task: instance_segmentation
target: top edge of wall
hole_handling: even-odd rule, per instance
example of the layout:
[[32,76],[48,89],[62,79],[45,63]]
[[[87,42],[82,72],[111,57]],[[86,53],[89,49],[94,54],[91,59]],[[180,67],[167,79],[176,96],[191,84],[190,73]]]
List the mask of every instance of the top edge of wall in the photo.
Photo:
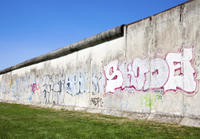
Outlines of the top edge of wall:
[[150,16],[144,18],[130,23],[126,25],[128,26],[134,24],[135,24],[144,20],[148,19],[152,20],[150,19],[154,16],[156,16],[169,11],[176,8],[184,5],[193,1],[196,1],[194,0],[189,0],[185,2],[177,5],[168,9],[167,9],[163,11]]
[[0,75],[3,74],[10,72],[14,70],[18,69],[35,64],[49,60],[54,59],[59,57],[64,56],[69,54],[80,50],[83,49],[97,45],[101,43],[115,39],[123,36],[124,34],[124,26],[126,25],[121,25],[114,28],[101,33],[97,34],[93,36],[77,42],[75,43],[64,47],[48,53],[25,61],[14,66],[12,66],[3,70],[0,71]]
[[173,7],[158,13],[151,16],[149,16],[140,20],[130,23],[126,25],[125,24],[118,26],[114,28],[98,34],[80,41],[62,48],[56,50],[40,56],[38,57],[33,58],[29,60],[27,60],[14,66],[12,66],[3,70],[0,70],[0,75],[3,74],[10,72],[14,70],[18,69],[35,64],[49,60],[54,59],[59,57],[64,56],[77,51],[90,47],[97,45],[101,43],[115,39],[123,36],[124,34],[124,26],[128,26],[140,22],[149,18],[151,19],[152,16],[156,16],[163,13],[171,10],[180,6],[181,6],[196,0],[189,0],[185,2]]

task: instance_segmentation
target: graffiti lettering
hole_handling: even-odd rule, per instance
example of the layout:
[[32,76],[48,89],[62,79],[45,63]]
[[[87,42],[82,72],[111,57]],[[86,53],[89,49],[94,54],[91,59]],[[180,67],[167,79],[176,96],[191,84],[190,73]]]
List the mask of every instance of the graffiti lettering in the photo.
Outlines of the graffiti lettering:
[[30,86],[32,87],[32,91],[34,94],[36,90],[39,90],[39,84],[34,83]]
[[183,55],[182,57],[181,53],[169,53],[166,58],[166,60],[169,66],[169,79],[164,88],[165,91],[172,90],[176,91],[176,89],[180,89],[186,91],[184,92],[192,93],[196,90],[196,86],[197,84],[195,80],[195,71],[191,64],[192,56],[192,48],[185,48],[183,51]]
[[102,98],[98,97],[94,98],[91,98],[90,100],[94,106],[99,107],[103,107],[103,102]]
[[183,57],[180,52],[176,53],[171,53],[167,54],[166,59],[166,60],[159,58],[151,59],[149,63],[147,59],[142,60],[142,59],[137,58],[131,63],[127,64],[127,68],[118,69],[118,61],[114,61],[110,63],[106,66],[104,68],[105,73],[106,81],[105,91],[108,92],[114,93],[116,89],[134,88],[135,90],[140,91],[145,91],[149,89],[163,89],[165,92],[171,90],[175,91],[178,89],[182,90],[187,93],[191,93],[195,92],[197,84],[195,80],[195,71],[193,67],[191,62],[192,60],[192,48],[184,48],[183,51]]
[[106,77],[106,92],[114,92],[115,90],[116,89],[122,86],[123,80],[122,75],[119,69],[118,68],[118,61],[114,61],[112,62],[105,67],[104,68],[105,73]]

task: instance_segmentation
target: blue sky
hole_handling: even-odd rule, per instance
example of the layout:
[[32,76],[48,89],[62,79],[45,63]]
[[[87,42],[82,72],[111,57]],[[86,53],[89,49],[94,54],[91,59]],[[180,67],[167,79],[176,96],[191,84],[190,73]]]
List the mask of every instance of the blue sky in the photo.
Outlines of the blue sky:
[[157,13],[177,5],[186,1],[187,0],[0,0],[0,70],[7,68],[29,59],[63,47],[88,37],[115,27],[122,24],[127,24]]

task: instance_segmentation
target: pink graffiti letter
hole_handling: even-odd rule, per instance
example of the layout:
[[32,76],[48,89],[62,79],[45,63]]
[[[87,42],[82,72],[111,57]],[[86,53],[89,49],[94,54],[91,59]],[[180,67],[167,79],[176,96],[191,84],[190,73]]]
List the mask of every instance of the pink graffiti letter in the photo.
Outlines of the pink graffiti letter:
[[106,92],[112,92],[114,93],[116,89],[121,87],[123,83],[122,73],[119,71],[118,66],[118,61],[117,60],[110,63],[106,66],[104,68],[106,79],[107,83],[106,84]]
[[35,93],[35,91],[39,89],[38,86],[38,84],[34,83],[30,86],[32,87],[32,92]]
[[180,89],[188,93],[192,93],[195,91],[197,84],[195,80],[195,71],[192,66],[191,62],[192,58],[192,48],[184,48],[183,51],[183,55],[180,54],[182,53],[170,53],[166,56],[166,60],[169,66],[169,71],[170,69],[169,75],[169,79],[167,83],[165,84],[164,89],[165,91],[172,90],[176,91],[176,89]]
[[157,59],[152,59],[150,64],[151,66],[151,77],[150,88],[155,89],[162,88],[167,81],[169,75],[169,71],[167,63],[163,59],[159,58],[155,58]]
[[133,70],[134,77],[132,77],[131,84],[136,90],[142,90],[144,89],[144,85],[146,80],[146,74],[147,74],[149,70],[149,66],[148,61],[147,59],[143,60],[142,60],[138,58],[136,58],[133,62],[132,69],[133,67],[132,71]]

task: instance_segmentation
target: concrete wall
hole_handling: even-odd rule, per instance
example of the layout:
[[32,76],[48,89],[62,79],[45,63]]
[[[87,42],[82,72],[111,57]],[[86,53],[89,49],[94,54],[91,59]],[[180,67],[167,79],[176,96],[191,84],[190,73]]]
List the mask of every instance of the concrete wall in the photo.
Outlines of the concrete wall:
[[46,107],[60,107],[72,110],[81,110],[91,112],[130,117],[135,118],[153,120],[164,122],[169,122],[192,126],[200,126],[200,94],[199,90],[200,68],[200,1],[192,1],[166,11],[134,23],[123,26],[123,35],[115,35],[108,40],[100,38],[105,41],[100,41],[92,39],[88,41],[89,46],[79,42],[79,46],[73,47],[73,51],[61,49],[46,55],[49,59],[36,58],[32,60],[7,69],[0,72],[0,97],[1,101],[37,105]]

